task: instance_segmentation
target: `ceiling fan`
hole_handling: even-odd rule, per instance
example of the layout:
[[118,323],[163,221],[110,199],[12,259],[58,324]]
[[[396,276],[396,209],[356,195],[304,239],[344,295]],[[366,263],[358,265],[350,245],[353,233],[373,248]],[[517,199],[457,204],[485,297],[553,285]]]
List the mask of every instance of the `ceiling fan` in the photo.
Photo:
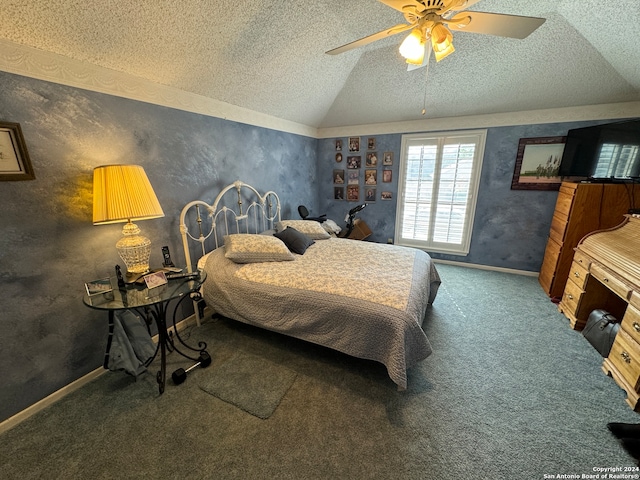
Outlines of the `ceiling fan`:
[[[422,66],[428,59],[430,52],[425,56],[425,50],[432,48],[437,62],[454,52],[452,30],[523,39],[534,31],[545,22],[544,18],[530,17],[493,13],[466,11],[466,9],[480,0],[378,0],[386,5],[403,13],[408,24],[400,24],[326,52],[331,55],[336,55],[387,37],[409,30],[412,31],[400,45],[400,52],[410,66]],[[431,42],[427,43],[428,38]]]

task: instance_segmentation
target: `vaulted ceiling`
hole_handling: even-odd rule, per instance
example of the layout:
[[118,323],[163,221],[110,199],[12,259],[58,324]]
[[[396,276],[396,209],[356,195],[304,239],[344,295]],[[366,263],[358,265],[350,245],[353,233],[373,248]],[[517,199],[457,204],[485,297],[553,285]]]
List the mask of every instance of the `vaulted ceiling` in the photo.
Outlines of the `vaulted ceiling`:
[[542,17],[547,21],[530,36],[521,40],[454,31],[455,54],[425,68],[409,72],[397,48],[406,34],[393,36],[333,57],[324,52],[405,21],[401,13],[375,0],[184,0],[178,1],[156,0],[3,0],[0,10],[0,39],[101,67],[303,125],[320,128],[519,111],[636,101],[640,100],[640,8],[636,0],[619,0],[610,4],[597,0],[483,0],[472,6],[471,10]]

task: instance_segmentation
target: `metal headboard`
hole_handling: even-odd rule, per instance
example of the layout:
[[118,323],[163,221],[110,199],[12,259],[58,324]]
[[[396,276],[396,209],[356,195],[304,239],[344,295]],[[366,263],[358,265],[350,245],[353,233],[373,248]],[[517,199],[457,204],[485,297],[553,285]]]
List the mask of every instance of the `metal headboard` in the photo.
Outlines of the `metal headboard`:
[[[182,238],[186,264],[190,269],[194,264],[192,258],[189,240],[200,245],[196,252],[195,263],[202,256],[223,244],[223,236],[235,233],[257,233],[274,228],[274,224],[281,220],[281,208],[279,196],[274,191],[269,191],[262,195],[252,186],[238,180],[223,189],[217,196],[212,205],[200,200],[192,201],[183,208],[180,217],[180,231]],[[225,197],[227,193],[235,190],[236,195],[231,194]]]

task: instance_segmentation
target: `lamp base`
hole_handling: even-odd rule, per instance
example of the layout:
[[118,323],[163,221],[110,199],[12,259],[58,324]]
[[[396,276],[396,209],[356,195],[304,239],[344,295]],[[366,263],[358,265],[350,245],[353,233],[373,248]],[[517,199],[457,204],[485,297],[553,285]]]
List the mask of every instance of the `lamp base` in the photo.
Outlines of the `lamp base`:
[[149,262],[151,250],[151,241],[146,237],[140,235],[140,229],[134,224],[130,222],[123,227],[123,237],[117,242],[116,247],[120,256],[124,262],[127,268],[127,276],[144,274],[150,271]]

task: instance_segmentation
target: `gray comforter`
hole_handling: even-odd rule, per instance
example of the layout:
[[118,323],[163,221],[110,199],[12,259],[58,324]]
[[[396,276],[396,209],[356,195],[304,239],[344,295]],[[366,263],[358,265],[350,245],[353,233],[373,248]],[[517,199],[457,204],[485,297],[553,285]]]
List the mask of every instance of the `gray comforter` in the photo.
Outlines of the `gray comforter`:
[[391,379],[402,389],[407,388],[407,369],[431,354],[431,346],[422,328],[422,322],[428,305],[434,301],[441,280],[428,254],[417,249],[334,238],[318,241],[293,261],[237,264],[225,258],[223,247],[209,253],[204,267],[208,275],[202,291],[207,304],[220,315],[328,347],[356,357],[377,361],[385,365]]

